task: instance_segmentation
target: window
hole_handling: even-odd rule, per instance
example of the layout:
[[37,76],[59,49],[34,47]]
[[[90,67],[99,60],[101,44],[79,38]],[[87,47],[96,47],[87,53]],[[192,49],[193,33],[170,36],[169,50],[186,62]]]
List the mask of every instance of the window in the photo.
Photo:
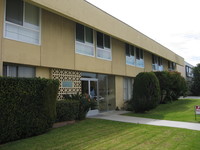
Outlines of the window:
[[124,99],[125,101],[130,100],[131,100],[133,91],[133,80],[134,82],[133,78],[125,77],[124,78]]
[[111,60],[112,59],[111,48],[111,43],[110,45],[111,41],[110,36],[107,35],[99,32],[96,33],[97,43],[97,57],[100,58],[108,60]]
[[126,64],[131,65],[133,65],[139,67],[144,67],[143,52],[143,50],[134,46],[128,44],[127,43],[125,47],[126,49]]
[[176,63],[169,61],[168,62],[168,70],[170,71],[174,71],[176,68]]
[[152,54],[152,69],[155,71],[163,71],[164,70],[163,67],[163,62],[161,61],[163,61],[161,57],[157,56]]
[[35,68],[33,67],[19,65],[15,65],[11,64],[11,65],[4,64],[3,67],[3,75],[9,77],[20,77],[31,78],[35,77]]
[[131,45],[127,44],[126,45],[126,64],[131,65],[135,65],[135,54],[134,56],[135,51],[135,47]]
[[20,41],[29,43],[34,44],[40,44],[40,10],[39,8],[28,3],[24,2],[21,0],[6,0],[6,4],[5,23],[5,29],[4,36],[7,38]]
[[139,48],[136,47],[136,66],[140,67],[144,67],[143,53],[143,50]]
[[94,56],[94,51],[93,36],[93,29],[89,28],[77,23],[76,26],[76,53],[77,53],[90,56]]
[[186,73],[186,77],[193,77],[193,71],[191,67],[187,66],[185,66],[186,68],[185,67]]

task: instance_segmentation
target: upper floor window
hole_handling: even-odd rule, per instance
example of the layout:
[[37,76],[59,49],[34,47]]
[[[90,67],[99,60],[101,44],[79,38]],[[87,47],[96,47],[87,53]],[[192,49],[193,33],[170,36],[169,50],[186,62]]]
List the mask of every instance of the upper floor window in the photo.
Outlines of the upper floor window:
[[168,70],[172,71],[176,70],[176,63],[169,61],[168,62]]
[[112,60],[111,45],[111,40],[110,36],[107,35],[100,32],[97,32],[96,34],[97,42],[96,40],[97,44],[97,54],[96,54],[98,58],[100,58],[108,60]]
[[135,47],[131,45],[127,44],[126,45],[126,64],[131,65],[135,65]]
[[187,66],[185,66],[186,73],[186,77],[193,77],[193,72],[191,67]]
[[9,77],[20,77],[31,78],[35,77],[35,68],[33,67],[21,65],[8,64],[4,64],[3,67],[3,75]]
[[127,44],[126,45],[126,64],[130,65],[134,65],[138,67],[144,67],[143,52],[143,50],[137,47]]
[[83,25],[77,23],[76,26],[76,53],[78,53],[90,56],[94,56],[94,51],[93,36],[93,29],[90,28]]
[[7,38],[20,41],[29,43],[34,44],[40,44],[40,10],[39,8],[28,3],[24,2],[21,0],[6,0],[6,4],[5,21],[5,27],[4,36]]
[[152,69],[155,71],[163,71],[164,70],[163,67],[163,61],[161,57],[157,56],[152,54]]

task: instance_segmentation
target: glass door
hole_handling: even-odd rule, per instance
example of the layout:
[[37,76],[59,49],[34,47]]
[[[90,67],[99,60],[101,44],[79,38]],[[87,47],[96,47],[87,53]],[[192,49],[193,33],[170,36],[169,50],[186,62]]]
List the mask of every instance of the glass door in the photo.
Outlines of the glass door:
[[98,106],[98,101],[99,97],[98,99],[99,95],[98,97],[99,93],[98,84],[98,79],[92,78],[81,78],[82,86],[82,94],[86,94],[90,95],[90,97],[95,99],[96,101],[97,99],[97,104]]

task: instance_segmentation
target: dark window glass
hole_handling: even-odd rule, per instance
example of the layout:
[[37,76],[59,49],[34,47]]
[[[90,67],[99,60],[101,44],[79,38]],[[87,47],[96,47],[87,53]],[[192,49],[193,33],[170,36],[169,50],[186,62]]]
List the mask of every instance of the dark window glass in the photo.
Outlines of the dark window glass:
[[134,56],[134,46],[130,45],[131,55]]
[[104,34],[104,43],[106,48],[110,48],[110,36]]
[[93,43],[93,30],[91,28],[85,27],[86,37],[86,42]]
[[129,44],[127,44],[125,45],[126,49],[126,56],[127,56],[131,57],[130,56]]
[[80,24],[77,23],[76,26],[76,40],[80,42],[84,42],[84,26]]
[[155,64],[155,57],[152,53],[152,63]]
[[140,59],[140,49],[138,48],[136,48],[136,59]]
[[140,50],[140,59],[143,59],[143,50]]
[[103,41],[103,33],[97,32],[97,47],[104,48]]
[[19,25],[23,25],[23,1],[21,0],[7,0],[6,3],[6,21],[8,21]]

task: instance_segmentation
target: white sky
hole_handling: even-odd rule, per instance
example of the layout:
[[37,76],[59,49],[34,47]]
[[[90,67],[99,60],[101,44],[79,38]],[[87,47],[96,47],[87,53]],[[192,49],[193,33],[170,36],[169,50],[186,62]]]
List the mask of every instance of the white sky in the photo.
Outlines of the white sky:
[[200,62],[200,0],[86,0],[89,2],[100,8],[115,17],[128,24],[139,31],[163,45],[184,58],[189,64],[195,65]]

